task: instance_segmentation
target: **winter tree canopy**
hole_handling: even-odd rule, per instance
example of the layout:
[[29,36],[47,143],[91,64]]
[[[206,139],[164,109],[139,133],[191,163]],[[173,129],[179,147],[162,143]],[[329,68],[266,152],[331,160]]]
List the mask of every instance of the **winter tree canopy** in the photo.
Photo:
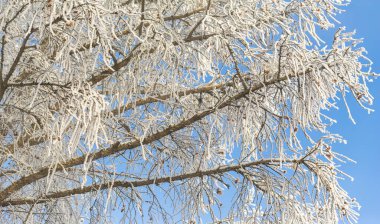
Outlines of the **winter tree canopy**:
[[[329,128],[335,121],[328,111],[335,110],[339,101],[351,116],[346,97],[352,97],[367,111],[373,99],[365,85],[372,79],[371,64],[354,33],[344,29],[335,18],[350,0],[0,0],[0,223],[207,223],[332,223],[357,221],[359,204],[340,186],[340,179],[350,177],[339,170],[339,166],[350,159],[332,149],[333,142],[345,142],[339,135],[329,132]],[[330,39],[321,40],[322,31],[330,35]]]

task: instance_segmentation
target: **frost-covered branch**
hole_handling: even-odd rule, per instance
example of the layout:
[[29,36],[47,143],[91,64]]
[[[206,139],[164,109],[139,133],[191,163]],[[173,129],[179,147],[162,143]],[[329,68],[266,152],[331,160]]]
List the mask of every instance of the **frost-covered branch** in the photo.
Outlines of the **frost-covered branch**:
[[[302,1],[262,0],[229,1],[221,0],[171,1],[129,0],[112,1],[88,0],[50,0],[46,1],[8,0],[0,2],[0,208],[0,223],[24,223],[77,222],[81,218],[90,222],[146,222],[146,216],[153,222],[201,222],[205,220],[252,223],[337,223],[341,220],[351,223],[356,222],[358,205],[340,186],[338,180],[348,176],[338,169],[340,163],[350,160],[332,149],[332,142],[343,142],[342,138],[328,131],[335,120],[325,115],[326,110],[336,109],[338,100],[343,99],[352,118],[346,98],[351,94],[366,111],[373,100],[366,83],[372,81],[371,64],[355,35],[339,27],[332,36],[333,44],[327,45],[318,34],[318,29],[335,29],[336,17],[348,2],[339,0]],[[218,214],[218,210],[230,211]],[[121,217],[115,221],[109,217]],[[235,193],[224,194],[228,190]]]

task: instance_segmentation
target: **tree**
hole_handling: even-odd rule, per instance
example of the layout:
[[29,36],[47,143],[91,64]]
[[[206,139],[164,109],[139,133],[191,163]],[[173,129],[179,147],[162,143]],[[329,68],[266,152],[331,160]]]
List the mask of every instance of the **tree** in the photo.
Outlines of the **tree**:
[[0,73],[0,223],[93,223],[176,222],[193,223],[208,220],[217,223],[337,223],[341,221],[352,223],[357,221],[359,204],[340,187],[339,180],[347,175],[338,169],[339,164],[350,159],[332,150],[332,143],[344,141],[340,136],[329,132],[328,127],[335,122],[325,112],[336,107],[338,100],[342,98],[350,115],[345,96],[351,94],[364,109],[373,102],[366,84],[371,78],[370,61],[365,56],[365,49],[356,46],[362,41],[342,28],[336,30],[331,44],[326,44],[317,33],[334,27],[336,14],[340,13],[349,0],[246,0],[242,1],[210,0],[3,0],[0,4],[1,50]]

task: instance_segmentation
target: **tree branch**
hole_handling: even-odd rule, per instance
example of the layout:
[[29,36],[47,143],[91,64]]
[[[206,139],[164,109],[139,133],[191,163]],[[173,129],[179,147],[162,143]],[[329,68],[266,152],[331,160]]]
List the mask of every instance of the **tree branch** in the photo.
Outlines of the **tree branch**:
[[192,178],[215,175],[216,174],[221,174],[232,171],[238,171],[238,170],[254,166],[264,165],[268,165],[274,163],[299,163],[300,161],[295,159],[291,160],[270,159],[266,159],[257,161],[244,163],[230,166],[222,166],[217,168],[206,170],[199,170],[194,172],[188,173],[172,176],[168,176],[159,178],[134,181],[116,181],[99,184],[94,184],[94,185],[57,192],[49,194],[39,199],[14,199],[0,202],[0,207],[4,207],[12,205],[23,205],[28,204],[43,203],[47,202],[51,200],[79,194],[83,194],[96,191],[108,189],[112,186],[113,187],[133,188],[147,186],[154,184],[170,183],[176,181],[180,181]]

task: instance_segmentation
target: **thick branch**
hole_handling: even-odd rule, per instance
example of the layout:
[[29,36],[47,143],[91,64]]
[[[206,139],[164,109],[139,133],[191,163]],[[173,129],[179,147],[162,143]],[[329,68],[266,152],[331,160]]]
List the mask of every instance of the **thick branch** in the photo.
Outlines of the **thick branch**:
[[[111,75],[115,73],[114,72],[119,70],[124,67],[127,66],[131,59],[134,54],[132,53],[142,44],[140,43],[136,45],[127,58],[126,58],[113,66],[112,69],[108,69],[101,72],[99,75],[93,76],[89,82],[93,84],[93,85],[105,79]],[[205,40],[211,37],[217,35],[215,34],[205,34],[207,35],[203,35],[185,38],[183,41],[186,43],[190,42],[197,41]],[[175,41],[174,40],[173,45],[178,45],[179,43]],[[152,48],[149,52],[153,52],[156,48]]]
[[[151,103],[162,101],[169,99],[174,95],[170,93],[166,94],[159,95],[153,96],[152,96],[134,101],[112,111],[113,114],[117,114],[118,112],[131,109],[137,106],[139,106]],[[179,97],[183,97],[183,96],[195,94],[200,93],[205,93],[210,92],[214,90],[223,89],[230,86],[233,86],[233,81],[228,81],[230,82],[219,83],[221,84],[209,85],[205,86],[196,88],[194,89],[190,89],[177,92],[175,94]]]
[[0,86],[1,86],[3,81],[2,76],[4,64],[4,52],[5,48],[6,40],[7,29],[12,22],[17,18],[26,7],[29,4],[24,4],[15,14],[14,16],[7,21],[2,29],[4,33],[2,37],[2,41],[1,48],[0,52],[1,52],[0,70]]
[[201,170],[189,173],[182,174],[174,176],[170,176],[152,179],[148,179],[135,181],[117,181],[83,187],[52,193],[42,198],[38,199],[17,199],[5,201],[0,203],[0,207],[4,207],[12,205],[18,205],[39,203],[43,203],[47,202],[51,200],[70,196],[79,194],[83,194],[96,191],[108,189],[112,186],[112,187],[116,187],[133,188],[146,186],[154,184],[170,183],[176,181],[181,181],[192,178],[197,178],[205,176],[209,176],[217,174],[222,174],[227,172],[236,171],[246,168],[255,166],[264,165],[269,165],[273,163],[300,163],[300,161],[296,159],[292,160],[268,159],[240,164],[229,166],[222,166],[217,168],[206,170]]
[[164,18],[164,21],[169,21],[174,20],[183,19],[185,18],[193,15],[203,11],[206,10],[206,7],[202,7],[202,8],[197,9],[190,12],[184,14],[176,15],[169,16]]

